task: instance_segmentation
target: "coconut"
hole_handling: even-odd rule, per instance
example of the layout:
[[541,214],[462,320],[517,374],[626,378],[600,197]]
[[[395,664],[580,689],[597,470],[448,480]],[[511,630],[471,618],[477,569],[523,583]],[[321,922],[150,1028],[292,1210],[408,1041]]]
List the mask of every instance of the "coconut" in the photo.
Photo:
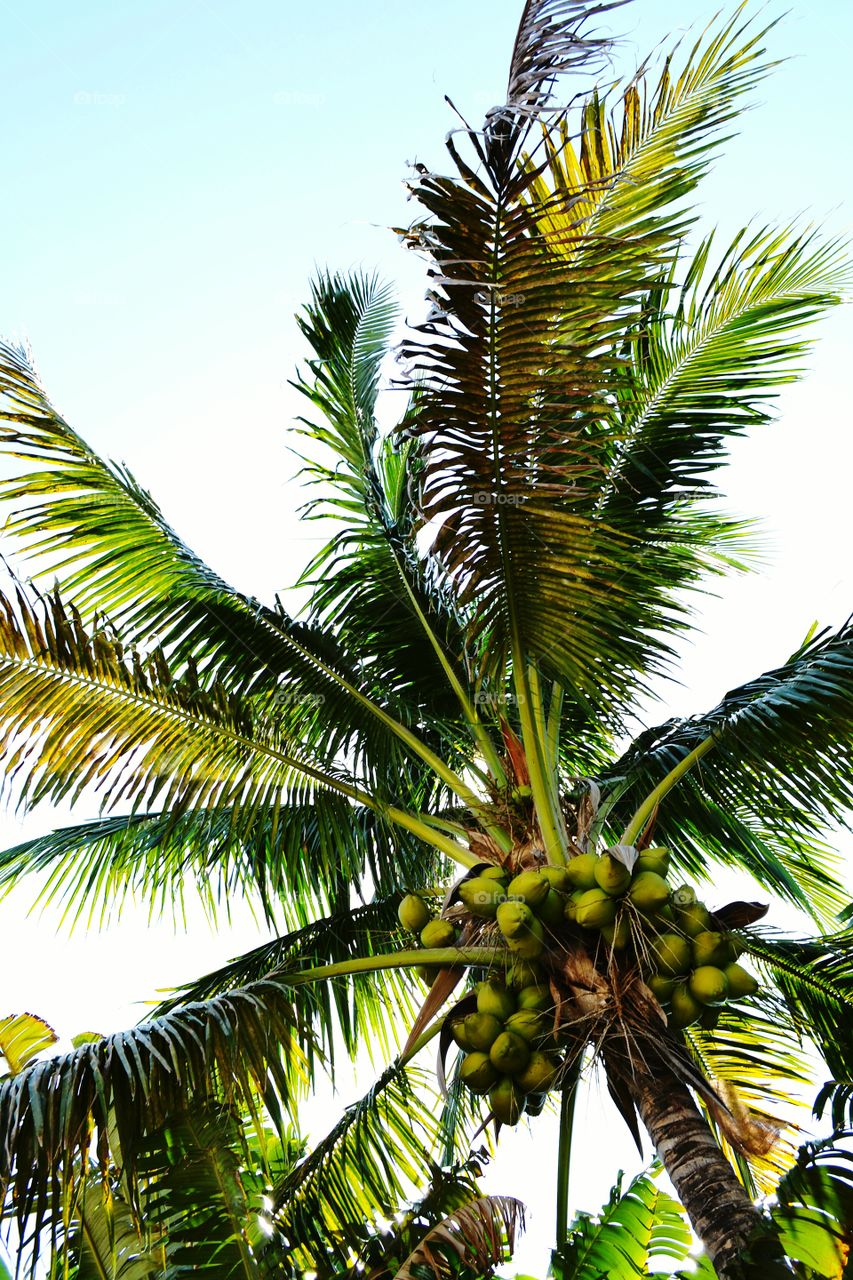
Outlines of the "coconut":
[[565,902],[564,909],[564,918],[571,923],[576,923],[577,919],[577,904],[587,890],[578,889],[573,891],[569,897]]
[[603,925],[613,923],[617,909],[617,902],[600,887],[596,887],[583,893],[577,902],[576,911],[577,923],[586,928],[599,928]]
[[544,982],[546,975],[542,965],[534,961],[526,960],[520,957],[514,957],[507,974],[508,986],[514,991],[519,992],[525,988],[540,985]]
[[498,907],[504,899],[505,894],[503,885],[492,877],[478,876],[462,882],[459,886],[459,897],[471,913],[482,918],[495,918]]
[[456,929],[450,921],[442,919],[436,919],[429,922],[422,930],[420,934],[421,944],[426,948],[441,948],[453,946],[456,940]]
[[548,1012],[553,1009],[554,1001],[548,986],[543,984],[538,984],[525,987],[518,992],[517,1001],[517,1010],[533,1010],[537,1012]]
[[621,896],[627,889],[631,881],[631,872],[621,861],[608,853],[605,853],[595,861],[594,874],[597,885],[611,896]]
[[418,894],[407,894],[400,902],[397,913],[399,922],[404,929],[414,933],[419,933],[431,919],[431,913],[425,901]]
[[759,985],[756,979],[743,967],[737,963],[731,963],[725,966],[724,972],[728,983],[729,998],[740,998],[753,995],[758,989]]
[[713,931],[702,931],[692,938],[692,947],[694,967],[699,967],[708,965],[721,967],[730,962],[729,954],[726,939],[721,933]]
[[571,885],[578,889],[587,890],[596,886],[595,867],[598,859],[596,854],[586,853],[570,858],[566,865],[565,870]]
[[671,1002],[670,1024],[677,1028],[684,1028],[699,1020],[705,1007],[690,993],[685,983],[679,983],[672,991]]
[[745,949],[744,945],[739,938],[732,934],[726,935],[726,945],[730,962],[737,961],[743,953]]
[[551,887],[560,893],[569,893],[573,886],[565,866],[554,866],[548,865],[541,868],[539,874],[548,881]]
[[471,1049],[483,1052],[487,1052],[501,1032],[502,1028],[500,1021],[492,1015],[478,1012],[474,1012],[465,1017],[463,1025],[463,1034]]
[[651,948],[657,963],[657,970],[665,976],[676,977],[687,972],[691,966],[692,958],[690,944],[686,939],[677,934],[671,933],[663,933],[653,940]]
[[558,1065],[556,1061],[540,1051],[535,1050],[531,1053],[526,1067],[515,1076],[517,1085],[527,1094],[534,1094],[545,1093],[553,1087],[557,1075]]
[[505,1020],[505,1029],[519,1036],[527,1042],[531,1042],[544,1034],[546,1028],[544,1020],[536,1010],[518,1010]]
[[694,998],[704,1005],[716,1005],[724,1003],[728,995],[728,983],[725,973],[720,969],[711,965],[705,965],[695,968],[689,980],[689,989]]
[[640,851],[634,867],[634,875],[647,871],[651,871],[662,877],[666,877],[669,869],[670,859],[670,851],[663,847],[653,847]]
[[415,967],[415,975],[427,985],[431,986],[441,968],[437,966],[423,965],[419,965]]
[[511,797],[514,802],[522,802],[531,799],[533,794],[532,787],[528,784],[520,784],[512,789]]
[[694,937],[700,933],[710,929],[710,914],[704,904],[697,901],[679,908],[676,912],[676,918],[679,929],[688,936]]
[[544,948],[544,927],[538,919],[534,918],[526,930],[513,937],[507,939],[507,946],[510,951],[526,960],[536,959],[542,952]]
[[528,905],[522,901],[504,901],[499,906],[496,913],[498,925],[503,935],[507,938],[512,938],[524,933],[534,921],[533,913]]
[[483,1094],[489,1091],[498,1081],[499,1075],[492,1063],[488,1054],[481,1052],[474,1052],[468,1054],[463,1060],[459,1069],[459,1075],[463,1082],[474,1093]]
[[522,1092],[508,1076],[498,1082],[489,1092],[489,1102],[495,1118],[498,1122],[507,1125],[516,1125],[524,1109],[525,1100]]
[[654,870],[641,870],[639,874],[635,874],[628,890],[628,898],[641,913],[649,915],[657,913],[661,908],[665,906],[669,898],[669,888],[664,878]]
[[477,1008],[478,1012],[492,1015],[502,1022],[516,1010],[516,998],[507,988],[504,983],[497,979],[489,979],[478,984],[476,990]]
[[672,900],[677,909],[691,905],[697,901],[696,894],[692,886],[686,885],[681,885],[672,891]]
[[502,867],[492,864],[480,864],[478,871],[478,877],[482,877],[499,881],[503,883],[507,882],[509,878],[509,873]]
[[671,998],[673,991],[676,987],[677,981],[674,977],[669,977],[659,973],[656,973],[649,976],[647,980],[647,985],[659,1003],[663,1004]]
[[622,950],[626,948],[631,938],[631,931],[629,922],[623,915],[618,921],[601,927],[601,936],[609,947],[614,950]]
[[489,1056],[493,1066],[503,1075],[513,1075],[523,1070],[528,1063],[530,1056],[530,1049],[526,1040],[520,1036],[510,1031],[503,1031],[496,1037],[489,1050]]
[[552,888],[541,903],[537,906],[536,911],[537,916],[548,928],[553,929],[562,924],[564,918],[565,900],[559,893]]
[[549,881],[536,870],[529,870],[521,873],[511,880],[507,889],[507,896],[511,898],[518,898],[526,902],[529,907],[535,908],[544,900],[550,888]]

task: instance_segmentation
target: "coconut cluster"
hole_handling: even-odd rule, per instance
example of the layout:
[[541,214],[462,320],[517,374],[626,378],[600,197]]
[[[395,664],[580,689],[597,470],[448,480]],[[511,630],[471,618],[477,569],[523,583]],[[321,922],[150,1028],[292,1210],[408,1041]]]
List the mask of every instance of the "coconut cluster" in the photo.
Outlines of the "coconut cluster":
[[556,1082],[561,1064],[556,1052],[557,1046],[552,1032],[554,1003],[548,985],[535,979],[542,976],[530,964],[524,962],[510,970],[508,983],[490,977],[476,986],[476,1011],[450,1014],[449,1023],[453,1038],[463,1052],[459,1070],[461,1080],[474,1094],[487,1095],[493,1116],[503,1124],[515,1125],[525,1111],[532,1116],[541,1113],[548,1092]]

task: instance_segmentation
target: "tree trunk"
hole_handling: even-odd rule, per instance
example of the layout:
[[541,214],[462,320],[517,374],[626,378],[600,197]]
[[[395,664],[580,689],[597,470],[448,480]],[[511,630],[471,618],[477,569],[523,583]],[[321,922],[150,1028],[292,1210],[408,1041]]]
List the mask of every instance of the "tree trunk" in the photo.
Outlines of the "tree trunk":
[[761,1220],[757,1210],[720,1149],[686,1085],[663,1065],[647,1070],[635,1063],[631,1089],[638,1111],[695,1230],[711,1259],[721,1280],[737,1280],[741,1276],[740,1258],[748,1239]]

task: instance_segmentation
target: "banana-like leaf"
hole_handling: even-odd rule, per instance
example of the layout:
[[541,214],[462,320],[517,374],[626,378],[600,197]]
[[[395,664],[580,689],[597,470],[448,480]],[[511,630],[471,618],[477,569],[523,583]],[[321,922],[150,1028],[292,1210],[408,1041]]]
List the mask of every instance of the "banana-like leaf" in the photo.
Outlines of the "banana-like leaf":
[[770,1213],[781,1243],[788,1257],[811,1268],[823,1280],[842,1280],[849,1272],[848,1260],[853,1249],[853,1159],[849,1150],[835,1144],[840,1139],[850,1139],[850,1131],[844,1131],[823,1143],[809,1144],[801,1148],[797,1162],[780,1182]]
[[836,916],[846,900],[825,839],[831,823],[844,823],[853,805],[853,626],[847,624],[837,632],[822,632],[786,663],[728,692],[713,710],[701,716],[671,721],[643,732],[599,782],[605,794],[616,783],[623,787],[610,820],[625,823],[642,798],[697,745],[713,735],[716,744],[697,768],[668,793],[656,816],[655,840],[668,845],[689,870],[698,871],[708,856],[745,867],[761,882],[824,922]]
[[337,1124],[273,1192],[273,1223],[291,1244],[293,1261],[301,1267],[326,1272],[357,1265],[361,1250],[374,1233],[377,1216],[391,1218],[406,1205],[430,1168],[430,1151],[438,1140],[435,1099],[430,1095],[430,1078],[414,1068],[404,1069],[396,1065],[389,1067],[365,1096],[347,1109]]
[[84,1045],[69,1054],[32,1065],[0,1085],[0,1204],[10,1189],[15,1214],[20,1224],[32,1216],[34,1236],[38,1235],[58,1184],[70,1191],[87,1173],[87,1155],[93,1140],[104,1176],[110,1154],[132,1184],[135,1153],[146,1137],[198,1099],[217,1095],[225,1101],[255,1109],[258,1093],[291,1108],[306,1076],[313,1047],[310,1030],[299,1020],[282,987],[266,979],[203,1003],[190,1004],[129,1030]]
[[69,1268],[70,1280],[151,1280],[164,1274],[162,1250],[150,1248],[128,1204],[95,1179],[86,1180],[76,1203],[70,1237],[65,1246],[76,1258],[76,1265]]
[[654,1173],[646,1173],[639,1174],[623,1192],[621,1177],[613,1189],[608,1203],[597,1218],[587,1214],[579,1214],[571,1225],[567,1242],[553,1255],[552,1266],[557,1280],[600,1280],[604,1275],[610,1280],[634,1280],[648,1274],[649,1263],[665,1258],[686,1261],[693,1238],[680,1206],[656,1184]]
[[477,1276],[488,1275],[497,1266],[510,1260],[514,1251],[517,1234],[525,1228],[525,1209],[521,1201],[509,1196],[486,1196],[469,1202],[431,1228],[396,1272],[393,1280],[417,1280],[428,1272],[437,1280],[450,1280],[461,1273],[472,1273]]
[[9,1069],[9,1074],[13,1075],[27,1067],[40,1053],[58,1040],[56,1032],[46,1021],[32,1014],[26,1013],[18,1015],[11,1015],[0,1019],[0,1057],[4,1058]]

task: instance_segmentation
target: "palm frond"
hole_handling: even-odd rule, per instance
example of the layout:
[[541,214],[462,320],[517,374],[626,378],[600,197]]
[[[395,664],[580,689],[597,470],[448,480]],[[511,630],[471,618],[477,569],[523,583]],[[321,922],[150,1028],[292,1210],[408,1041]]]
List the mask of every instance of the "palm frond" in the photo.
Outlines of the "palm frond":
[[776,1203],[770,1207],[771,1220],[786,1255],[814,1271],[809,1273],[835,1280],[842,1280],[849,1271],[849,1260],[853,1246],[853,1155],[839,1142],[851,1139],[851,1132],[846,1130],[823,1142],[804,1145],[800,1150],[797,1161],[781,1181],[776,1194]]
[[[97,1179],[87,1179],[75,1203],[71,1227],[62,1248],[54,1253],[57,1274],[61,1275],[67,1265],[69,1280],[153,1280],[163,1274],[161,1255],[150,1249],[128,1203],[115,1195]],[[38,1261],[37,1253],[31,1260],[33,1274]]]
[[377,1215],[389,1218],[406,1205],[430,1168],[430,1150],[438,1140],[429,1080],[423,1073],[394,1065],[388,1068],[365,1096],[348,1108],[335,1126],[273,1191],[273,1222],[289,1243],[295,1264],[324,1274],[355,1266],[367,1241],[374,1234]]
[[654,1172],[637,1175],[623,1192],[621,1177],[612,1190],[609,1201],[597,1218],[585,1213],[578,1214],[571,1225],[568,1240],[552,1257],[552,1267],[557,1280],[599,1280],[604,1275],[610,1280],[634,1280],[648,1273],[649,1263],[662,1257],[682,1262],[687,1259],[692,1237],[680,1206],[656,1184]]
[[760,882],[822,920],[835,917],[845,900],[825,837],[830,825],[846,823],[853,801],[853,627],[848,622],[837,632],[822,632],[788,662],[728,692],[712,711],[689,719],[674,720],[643,732],[599,782],[605,792],[615,783],[627,784],[612,812],[614,821],[625,821],[642,798],[697,745],[713,735],[715,745],[698,767],[668,794],[657,815],[655,839],[668,844],[689,871],[700,871],[708,853],[720,861],[745,866]]
[[203,1003],[188,1004],[152,1021],[80,1046],[72,1053],[36,1063],[0,1084],[0,1204],[10,1190],[13,1210],[20,1225],[30,1219],[37,1238],[58,1186],[69,1193],[88,1173],[88,1153],[93,1142],[104,1177],[110,1153],[132,1185],[135,1154],[146,1137],[199,1098],[217,1097],[255,1110],[258,1093],[291,1108],[315,1051],[309,1028],[299,1020],[282,987],[270,981],[261,981]]
[[430,1229],[396,1272],[393,1280],[415,1280],[427,1271],[438,1280],[450,1280],[460,1274],[490,1275],[495,1267],[510,1260],[514,1251],[517,1234],[524,1229],[525,1211],[522,1202],[510,1196],[485,1196],[468,1202]]
[[50,1025],[39,1017],[28,1013],[12,1015],[0,1019],[0,1058],[4,1059],[8,1067],[8,1074],[13,1075],[27,1067],[35,1058],[58,1040],[56,1033]]
[[[342,910],[296,931],[260,945],[216,971],[185,986],[157,1007],[153,1014],[158,1017],[186,1003],[198,1002],[271,976],[286,982],[287,970],[308,968],[389,952],[405,935],[397,920],[397,907],[402,895],[398,894],[357,908]],[[330,1068],[334,1068],[334,1045],[338,1032],[350,1057],[363,1045],[388,1055],[393,1046],[396,1051],[395,1036],[413,1020],[419,1001],[413,992],[412,979],[407,970],[385,970],[326,981],[295,990],[294,997],[311,1002],[303,1008],[306,1017],[310,1016]]]

